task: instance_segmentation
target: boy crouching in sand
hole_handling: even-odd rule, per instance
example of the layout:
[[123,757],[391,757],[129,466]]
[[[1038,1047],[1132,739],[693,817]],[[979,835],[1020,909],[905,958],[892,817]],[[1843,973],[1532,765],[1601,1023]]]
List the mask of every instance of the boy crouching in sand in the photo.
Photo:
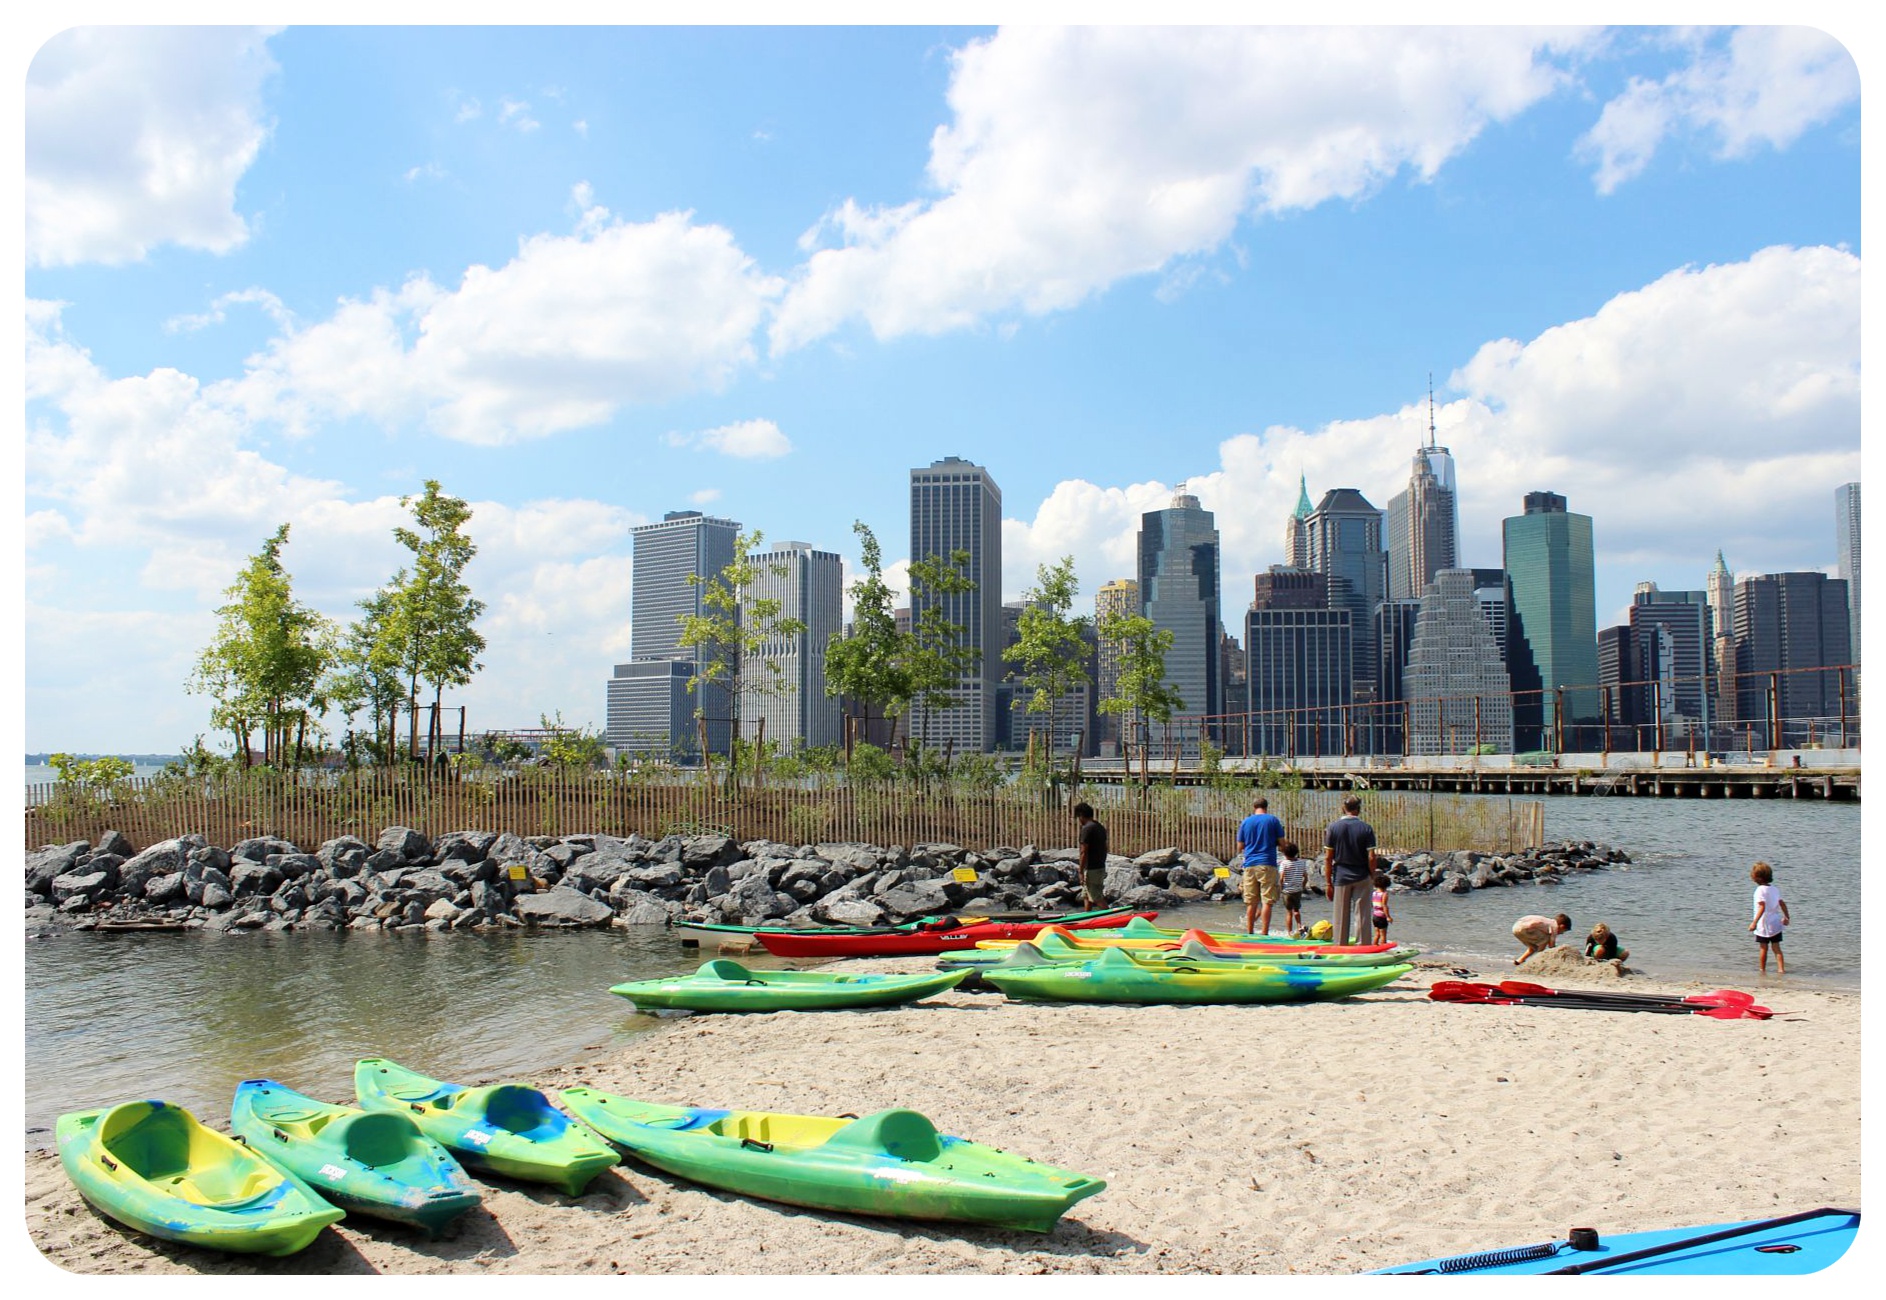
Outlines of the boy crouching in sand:
[[1561,913],[1552,918],[1535,915],[1524,916],[1515,923],[1512,931],[1513,937],[1525,946],[1526,951],[1513,961],[1518,966],[1540,951],[1556,946],[1556,936],[1571,930],[1571,921],[1568,915]]

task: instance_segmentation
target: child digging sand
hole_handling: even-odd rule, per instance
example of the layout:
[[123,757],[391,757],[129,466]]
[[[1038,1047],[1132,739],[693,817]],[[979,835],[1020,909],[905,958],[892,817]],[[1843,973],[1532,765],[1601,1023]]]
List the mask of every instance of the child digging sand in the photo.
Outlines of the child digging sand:
[[1773,870],[1767,862],[1756,862],[1749,876],[1755,884],[1752,904],[1754,914],[1748,928],[1756,937],[1759,949],[1759,970],[1765,975],[1770,947],[1774,950],[1778,974],[1785,974],[1785,961],[1782,948],[1783,930],[1790,922],[1789,910],[1778,887],[1773,884]]

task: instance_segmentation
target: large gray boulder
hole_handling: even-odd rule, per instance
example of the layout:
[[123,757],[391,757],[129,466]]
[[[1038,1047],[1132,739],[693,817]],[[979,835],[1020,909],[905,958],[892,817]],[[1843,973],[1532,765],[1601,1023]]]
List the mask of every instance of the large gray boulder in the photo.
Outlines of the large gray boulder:
[[88,856],[92,848],[88,841],[79,841],[57,846],[48,846],[26,855],[25,870],[25,886],[28,891],[43,896],[50,895],[53,878],[73,872],[83,857]]
[[286,840],[275,836],[260,836],[242,840],[231,846],[228,852],[232,858],[246,858],[259,862],[266,861],[269,855],[299,852],[296,845]]
[[1174,847],[1165,847],[1149,851],[1131,860],[1134,866],[1142,868],[1169,868],[1178,864],[1181,859],[1180,851]]
[[315,856],[321,865],[331,876],[340,877],[357,875],[373,850],[363,841],[353,836],[341,836],[324,842],[319,848]]
[[457,860],[472,862],[482,861],[497,837],[496,832],[471,830],[467,831],[450,831],[439,836],[433,847],[433,855],[438,861]]
[[290,853],[272,854],[265,859],[266,864],[277,869],[286,879],[299,879],[320,868],[320,861],[315,855],[293,852]]
[[400,826],[392,826],[383,830],[377,842],[378,851],[392,853],[409,862],[430,854],[431,846],[427,837],[417,830]]
[[143,884],[152,878],[181,870],[187,859],[187,851],[174,839],[160,842],[133,856],[120,867],[120,879],[129,882],[137,882],[136,887],[141,889]]
[[690,835],[682,839],[680,859],[685,868],[704,869],[717,866],[727,866],[743,858],[743,852],[737,842],[728,836],[716,834]]
[[821,843],[813,846],[816,857],[836,866],[846,867],[857,873],[876,871],[882,865],[885,854],[873,846],[857,843]]
[[117,830],[106,830],[94,847],[94,851],[100,853],[110,853],[127,860],[135,856],[136,851],[127,837]]
[[502,867],[515,863],[527,863],[535,852],[532,846],[513,833],[507,831],[499,834],[489,847],[486,854],[487,859]]
[[111,877],[105,872],[83,871],[78,873],[62,874],[51,881],[50,894],[54,902],[63,905],[73,898],[82,898],[90,902],[108,891],[112,883]]
[[874,926],[881,923],[885,916],[884,909],[870,899],[852,898],[828,899],[817,904],[811,909],[813,917],[821,922],[841,926]]
[[186,884],[182,872],[178,871],[165,875],[154,877],[147,881],[143,890],[145,898],[153,903],[167,903],[184,897]]
[[613,917],[613,910],[606,904],[576,890],[559,886],[542,893],[522,895],[513,902],[512,913],[527,923],[547,926],[591,926],[608,924]]
[[1137,866],[1129,864],[1122,866],[1109,866],[1104,875],[1103,890],[1107,897],[1118,898],[1142,886],[1141,872]]
[[719,900],[718,906],[723,915],[730,919],[743,918],[742,923],[753,924],[784,916],[798,907],[798,900],[777,894],[767,882],[763,874],[755,874],[737,882],[729,892]]
[[277,867],[263,863],[257,863],[244,859],[235,864],[229,876],[232,892],[239,897],[256,894],[271,895],[283,884],[284,875]]
[[902,884],[878,896],[877,901],[885,911],[907,918],[948,912],[963,897],[961,888],[948,880],[925,880]]

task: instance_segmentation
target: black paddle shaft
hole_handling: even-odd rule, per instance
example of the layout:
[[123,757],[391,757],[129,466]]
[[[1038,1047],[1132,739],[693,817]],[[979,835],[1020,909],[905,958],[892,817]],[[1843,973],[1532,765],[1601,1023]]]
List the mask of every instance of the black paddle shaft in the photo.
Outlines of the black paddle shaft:
[[1848,1216],[1858,1219],[1859,1211],[1823,1207],[1817,1209],[1749,1224],[1630,1252],[1610,1258],[1590,1261],[1548,1271],[1546,1275],[1578,1275],[1611,1269],[1698,1246],[1711,1244],[1758,1232],[1805,1222],[1826,1216]]

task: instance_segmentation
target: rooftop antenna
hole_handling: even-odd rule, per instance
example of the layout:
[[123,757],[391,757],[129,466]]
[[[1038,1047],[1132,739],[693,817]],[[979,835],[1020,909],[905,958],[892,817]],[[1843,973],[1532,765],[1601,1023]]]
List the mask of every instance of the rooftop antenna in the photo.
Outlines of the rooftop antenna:
[[1429,414],[1429,448],[1433,449],[1436,444],[1436,433],[1435,428],[1432,374],[1430,371],[1428,384],[1429,392],[1428,396]]

